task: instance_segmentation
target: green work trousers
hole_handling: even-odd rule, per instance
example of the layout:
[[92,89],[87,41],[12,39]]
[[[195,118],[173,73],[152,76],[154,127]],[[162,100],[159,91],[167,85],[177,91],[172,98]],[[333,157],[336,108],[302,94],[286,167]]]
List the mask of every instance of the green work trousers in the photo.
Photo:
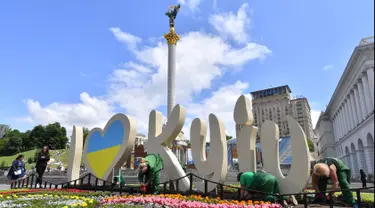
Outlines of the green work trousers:
[[[340,188],[346,191],[342,191],[344,198],[344,202],[351,204],[354,204],[355,202],[352,192],[345,189],[350,189],[351,171],[352,170],[343,170],[341,171],[337,171],[337,175],[339,183]],[[326,191],[328,182],[329,179],[324,177],[325,178],[320,178],[318,181],[318,187],[319,191]]]

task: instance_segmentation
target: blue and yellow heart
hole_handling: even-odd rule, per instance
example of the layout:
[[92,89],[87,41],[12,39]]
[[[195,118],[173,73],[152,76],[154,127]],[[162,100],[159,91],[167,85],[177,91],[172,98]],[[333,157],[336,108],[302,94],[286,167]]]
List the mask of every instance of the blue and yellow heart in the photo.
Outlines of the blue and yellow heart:
[[124,127],[122,121],[117,120],[112,122],[105,132],[103,138],[100,131],[94,129],[90,137],[91,138],[87,138],[87,150],[85,155],[94,175],[98,177],[103,179],[104,175],[108,169],[112,169],[111,165],[113,161],[119,153],[120,148],[124,138]]

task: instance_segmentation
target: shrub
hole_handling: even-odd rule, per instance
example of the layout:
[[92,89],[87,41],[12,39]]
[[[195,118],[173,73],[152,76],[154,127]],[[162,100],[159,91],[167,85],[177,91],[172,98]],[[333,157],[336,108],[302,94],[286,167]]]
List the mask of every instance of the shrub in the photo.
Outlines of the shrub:
[[8,167],[8,164],[4,161],[3,160],[0,164],[0,168],[3,169]]

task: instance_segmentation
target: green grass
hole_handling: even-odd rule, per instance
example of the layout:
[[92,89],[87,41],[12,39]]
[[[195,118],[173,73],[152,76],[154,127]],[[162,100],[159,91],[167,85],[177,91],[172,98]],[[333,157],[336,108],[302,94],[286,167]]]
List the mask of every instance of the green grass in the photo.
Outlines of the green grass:
[[[22,152],[15,155],[9,156],[4,156],[0,157],[0,162],[1,164],[4,160],[5,161],[6,166],[10,166],[15,158],[20,154],[23,154],[25,157],[25,161],[24,159],[26,169],[30,169],[30,166],[35,166],[35,163],[29,164],[27,161],[29,157],[34,158],[35,152],[37,150],[29,150],[31,151]],[[60,150],[51,150],[50,152],[51,158],[55,158],[55,160],[60,160],[66,167],[68,163],[68,153],[66,149],[62,149]],[[52,165],[51,164],[52,168],[56,168],[58,166],[56,165]],[[56,156],[57,152],[60,152],[60,155]]]

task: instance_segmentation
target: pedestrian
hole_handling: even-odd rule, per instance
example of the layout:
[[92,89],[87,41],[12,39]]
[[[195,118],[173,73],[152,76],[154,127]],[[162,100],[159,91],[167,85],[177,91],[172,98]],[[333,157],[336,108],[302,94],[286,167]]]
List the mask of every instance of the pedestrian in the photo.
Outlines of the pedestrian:
[[367,182],[366,177],[367,177],[365,173],[361,168],[360,170],[360,175],[362,183],[362,188],[367,188],[367,183],[366,185]]
[[38,155],[36,166],[36,168],[38,176],[36,181],[38,189],[42,184],[42,178],[45,171],[47,167],[48,163],[48,162],[50,159],[49,149],[48,146],[44,146],[40,153]]
[[9,170],[7,176],[8,179],[11,180],[15,180],[22,179],[26,178],[26,172],[25,165],[23,161],[24,159],[24,155],[20,154],[12,163],[12,165]]

